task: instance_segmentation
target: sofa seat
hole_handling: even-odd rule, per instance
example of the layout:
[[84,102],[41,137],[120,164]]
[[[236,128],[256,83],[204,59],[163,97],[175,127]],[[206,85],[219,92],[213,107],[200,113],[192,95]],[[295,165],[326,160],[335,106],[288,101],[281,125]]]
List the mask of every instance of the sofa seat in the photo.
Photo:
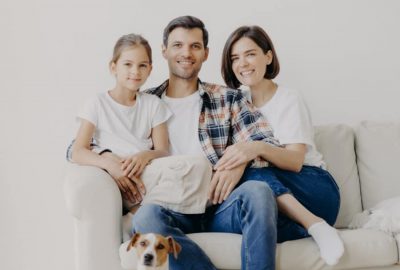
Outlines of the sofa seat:
[[[341,230],[340,233],[346,248],[344,255],[336,266],[332,267],[328,267],[319,256],[318,248],[313,240],[309,238],[285,242],[281,244],[278,244],[276,257],[277,261],[277,269],[284,270],[307,269],[311,270],[328,269],[385,269],[385,266],[392,266],[398,262],[398,251],[396,241],[392,236],[380,231],[361,229],[355,230]],[[216,233],[196,233],[187,235],[198,244],[207,254],[218,269],[240,269],[240,257],[241,235],[236,234]],[[119,252],[123,269],[135,269],[137,263],[134,248],[127,252],[126,250],[129,240],[121,245]],[[400,269],[399,265],[392,269]]]

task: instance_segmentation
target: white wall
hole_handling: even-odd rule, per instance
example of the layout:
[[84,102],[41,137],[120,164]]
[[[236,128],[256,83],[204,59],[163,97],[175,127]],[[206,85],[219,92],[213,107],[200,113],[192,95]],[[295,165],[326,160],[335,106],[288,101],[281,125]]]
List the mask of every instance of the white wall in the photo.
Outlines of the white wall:
[[203,68],[201,78],[206,81],[222,83],[219,70],[222,47],[228,35],[238,26],[245,24],[259,24],[269,32],[275,43],[281,62],[282,70],[277,82],[302,90],[309,105],[315,124],[332,123],[347,123],[352,125],[363,119],[400,120],[399,98],[400,84],[397,78],[400,73],[399,50],[400,2],[395,0],[280,1],[276,0],[220,1],[144,1],[124,0],[116,1],[72,0],[68,1],[40,0],[33,1],[1,0],[0,5],[0,125],[0,208],[1,212],[0,233],[0,269],[15,270],[73,270],[73,232],[72,221],[65,210],[62,191],[65,148],[75,133],[74,114],[84,99],[99,91],[104,91],[113,86],[113,79],[109,74],[107,67],[113,44],[120,35],[132,32],[141,33],[148,38],[154,49],[154,71],[147,84],[151,86],[161,83],[167,76],[166,64],[160,54],[162,30],[169,20],[177,16],[191,14],[202,18],[210,32],[210,58]]

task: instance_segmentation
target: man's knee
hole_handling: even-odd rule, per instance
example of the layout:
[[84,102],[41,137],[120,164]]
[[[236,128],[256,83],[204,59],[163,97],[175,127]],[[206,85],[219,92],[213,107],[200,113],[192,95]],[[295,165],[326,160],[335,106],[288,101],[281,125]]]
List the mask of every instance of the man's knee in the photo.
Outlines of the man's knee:
[[241,185],[238,189],[245,200],[246,200],[259,210],[264,209],[267,211],[276,211],[276,199],[272,190],[267,183],[259,181],[247,181]]
[[133,230],[140,233],[155,232],[161,231],[165,222],[165,209],[161,206],[154,204],[146,204],[141,206],[135,214],[133,218]]

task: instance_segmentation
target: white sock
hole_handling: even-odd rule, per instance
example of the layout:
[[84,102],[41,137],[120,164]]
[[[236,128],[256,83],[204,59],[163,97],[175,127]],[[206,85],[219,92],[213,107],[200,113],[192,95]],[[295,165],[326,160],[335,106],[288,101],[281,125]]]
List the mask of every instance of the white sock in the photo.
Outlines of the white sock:
[[332,227],[324,221],[315,223],[309,227],[308,232],[313,238],[319,247],[320,251],[320,255],[323,260],[329,265],[333,265],[337,264],[344,252],[344,248],[342,240],[339,235],[336,229]]

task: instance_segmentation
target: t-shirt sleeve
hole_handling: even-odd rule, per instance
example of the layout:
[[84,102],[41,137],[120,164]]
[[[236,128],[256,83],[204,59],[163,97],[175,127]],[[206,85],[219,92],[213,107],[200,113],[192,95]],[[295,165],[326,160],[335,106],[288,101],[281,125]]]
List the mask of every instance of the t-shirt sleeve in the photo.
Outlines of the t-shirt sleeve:
[[82,119],[86,120],[97,126],[98,120],[98,114],[99,100],[96,96],[86,101],[86,102],[82,107],[80,110],[77,115],[77,120],[79,121]]
[[153,128],[167,121],[172,115],[172,113],[164,102],[165,101],[163,101],[157,97],[152,97],[154,98],[153,107],[152,119],[151,123],[151,127]]
[[274,129],[279,140],[283,145],[290,144],[301,143],[312,145],[312,128],[311,120],[307,106],[303,99],[299,93],[294,93],[289,96],[284,98],[286,99],[281,104],[279,121],[275,124]]

